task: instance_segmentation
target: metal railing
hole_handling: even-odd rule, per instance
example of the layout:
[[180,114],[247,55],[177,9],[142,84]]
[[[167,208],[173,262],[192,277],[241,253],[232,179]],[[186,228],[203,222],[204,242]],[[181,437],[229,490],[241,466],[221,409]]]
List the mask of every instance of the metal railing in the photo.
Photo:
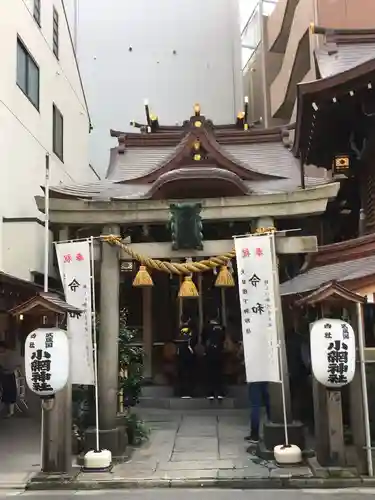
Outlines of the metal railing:
[[247,19],[241,31],[242,57],[242,67],[244,73],[246,67],[261,42],[262,36],[262,31],[261,24],[263,16],[269,16],[273,11],[278,0],[248,0],[246,3],[245,0],[241,0],[241,4],[244,8],[245,5],[254,5],[248,17],[244,12],[241,16]]

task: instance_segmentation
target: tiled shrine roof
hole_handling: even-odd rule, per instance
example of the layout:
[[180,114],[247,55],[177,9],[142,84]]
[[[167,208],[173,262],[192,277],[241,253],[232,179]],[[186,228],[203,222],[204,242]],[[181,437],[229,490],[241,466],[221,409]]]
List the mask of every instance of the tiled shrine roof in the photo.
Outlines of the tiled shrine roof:
[[366,281],[375,283],[375,233],[367,236],[326,246],[320,247],[318,253],[313,257],[311,265],[305,272],[288,281],[281,284],[280,291],[283,296],[294,295],[298,295],[313,291],[328,283],[334,281],[350,288]]
[[315,50],[315,57],[317,64],[319,73],[321,78],[329,77],[349,70],[366,62],[375,58],[375,30],[330,30],[326,28],[315,28],[315,33],[325,35],[325,44],[320,48]]
[[314,53],[318,78],[312,81],[297,84],[297,114],[293,150],[295,155],[303,158],[305,166],[311,164],[330,169],[334,158],[335,154],[348,155],[352,154],[350,135],[356,123],[363,122],[368,118],[363,114],[364,104],[372,106],[374,99],[373,90],[375,86],[375,30],[335,30],[318,27],[313,27],[314,33],[325,36],[324,45]]
[[[154,133],[125,133],[111,130],[111,136],[118,138],[118,145],[111,150],[110,162],[105,179],[85,184],[51,186],[51,196],[57,198],[75,198],[99,200],[125,200],[177,198],[181,196],[178,185],[195,182],[202,184],[213,181],[231,186],[224,196],[237,195],[255,195],[292,192],[300,188],[301,178],[299,161],[291,153],[286,130],[281,128],[244,130],[233,125],[216,127],[202,116],[193,116],[180,127],[162,127]],[[312,187],[328,182],[321,178],[306,178],[306,187]],[[200,161],[194,161],[194,147],[195,143],[199,144]],[[162,191],[173,184],[177,187],[174,193]],[[195,126],[196,121],[202,122],[200,127]]]
[[9,311],[12,315],[26,314],[32,311],[40,311],[42,310],[52,312],[57,314],[68,313],[81,313],[82,310],[65,302],[60,296],[54,293],[46,292],[40,292],[39,294],[33,297],[27,301],[20,304],[15,307]]

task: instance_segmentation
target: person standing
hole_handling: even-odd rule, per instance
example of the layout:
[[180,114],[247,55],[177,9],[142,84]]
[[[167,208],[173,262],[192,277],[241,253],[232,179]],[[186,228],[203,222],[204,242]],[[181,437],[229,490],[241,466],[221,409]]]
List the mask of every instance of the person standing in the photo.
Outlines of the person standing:
[[270,402],[268,386],[268,382],[253,382],[248,384],[250,406],[251,410],[250,423],[250,435],[245,438],[248,441],[252,443],[258,443],[260,436],[260,427],[261,409],[265,406],[267,418],[270,419]]
[[223,399],[224,395],[223,378],[224,345],[225,343],[225,331],[223,327],[217,319],[211,319],[208,324],[203,330],[202,335],[202,343],[205,348],[205,354],[207,374],[208,392],[208,399]]
[[13,351],[9,350],[4,342],[0,342],[0,381],[2,389],[2,394],[1,399],[7,410],[6,417],[12,417],[14,414],[15,406],[17,399],[17,386],[15,372],[19,364],[15,358]]

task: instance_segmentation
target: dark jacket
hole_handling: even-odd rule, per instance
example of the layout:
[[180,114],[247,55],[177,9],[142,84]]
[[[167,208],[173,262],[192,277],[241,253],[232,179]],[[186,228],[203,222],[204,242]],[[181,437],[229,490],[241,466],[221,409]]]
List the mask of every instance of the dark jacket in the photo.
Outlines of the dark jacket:
[[222,353],[224,349],[225,339],[225,331],[222,325],[217,322],[209,322],[204,328],[202,332],[202,342],[205,347],[207,354],[216,353]]
[[180,327],[178,338],[176,342],[177,346],[177,355],[179,356],[186,357],[194,355],[194,349],[197,343],[196,335],[188,321]]

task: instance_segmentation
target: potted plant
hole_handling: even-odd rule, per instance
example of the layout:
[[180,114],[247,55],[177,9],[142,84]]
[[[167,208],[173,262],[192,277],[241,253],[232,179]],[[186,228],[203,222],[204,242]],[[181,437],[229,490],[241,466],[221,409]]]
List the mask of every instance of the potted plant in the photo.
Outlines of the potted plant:
[[148,437],[148,430],[143,422],[132,409],[138,403],[142,388],[143,376],[143,349],[135,343],[138,331],[127,326],[127,312],[124,308],[120,313],[119,346],[119,391],[122,395],[125,412],[123,416],[123,421],[126,427],[129,445],[138,445]]
[[122,394],[125,407],[135,406],[138,402],[141,391],[143,379],[143,351],[142,347],[135,345],[135,340],[137,335],[137,331],[127,327],[127,313],[124,308],[120,313],[119,346],[119,390]]

